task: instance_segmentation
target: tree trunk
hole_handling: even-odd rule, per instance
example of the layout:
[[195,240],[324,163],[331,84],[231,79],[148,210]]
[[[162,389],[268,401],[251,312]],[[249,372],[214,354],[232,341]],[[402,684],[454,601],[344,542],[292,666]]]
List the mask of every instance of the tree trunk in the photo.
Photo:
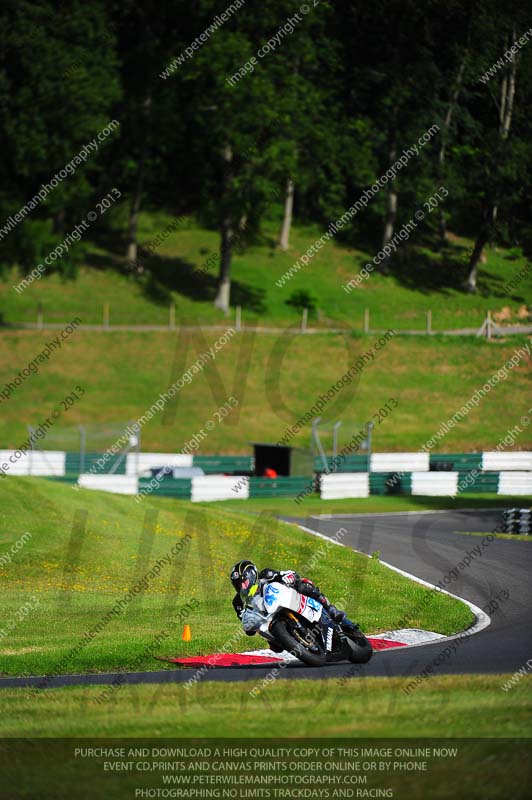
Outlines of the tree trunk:
[[232,255],[234,240],[234,233],[230,218],[226,217],[222,222],[221,229],[220,268],[218,291],[214,302],[214,306],[228,315],[230,308],[230,291],[231,285],[230,278],[230,274]]
[[289,249],[289,240],[293,214],[294,190],[295,190],[294,181],[290,178],[287,179],[283,220],[279,240],[279,246],[281,250],[286,251]]
[[61,208],[54,214],[53,221],[53,233],[59,235],[63,234],[64,230],[65,214],[65,209]]
[[[394,234],[397,215],[398,197],[394,181],[388,185],[386,216],[385,214],[382,246],[384,247],[389,244]],[[391,166],[395,163],[397,155],[397,134],[395,124],[395,120],[393,120],[392,127],[389,132],[388,159],[388,166]],[[382,263],[385,267],[390,258],[386,257]]]
[[[513,59],[510,63],[510,67],[504,76],[501,88],[501,98],[499,118],[500,123],[499,128],[500,137],[503,141],[507,139],[510,131],[515,95],[516,81],[517,55]],[[515,42],[516,32],[514,27],[513,35]]]
[[470,258],[469,267],[469,272],[466,284],[467,291],[471,293],[476,293],[477,289],[478,265],[481,259],[484,248],[488,240],[488,228],[484,226],[478,235]]
[[232,254],[235,236],[231,216],[231,204],[228,195],[232,178],[232,172],[233,152],[231,147],[228,143],[223,150],[224,171],[223,176],[223,207],[225,207],[221,223],[220,267],[218,291],[214,301],[214,306],[228,315],[230,308],[230,294],[231,282],[230,278]]
[[484,248],[490,239],[491,233],[497,217],[498,208],[496,204],[489,208],[484,216],[484,220],[472,251],[469,263],[469,273],[466,282],[466,288],[468,292],[475,293],[477,289],[478,267],[479,262],[485,263],[485,259],[483,255]]
[[440,246],[444,246],[448,243],[447,220],[446,214],[444,206],[442,201],[439,211],[439,228]]
[[137,236],[138,220],[141,204],[144,170],[144,147],[138,164],[137,177],[135,189],[131,204],[128,222],[127,245],[126,258],[129,263],[135,263],[137,260]]
[[387,208],[384,227],[383,238],[383,247],[389,243],[393,237],[394,233],[397,214],[397,193],[395,188],[390,187],[388,191],[387,204]]
[[144,100],[142,109],[143,125],[141,150],[138,163],[136,183],[129,214],[127,234],[127,244],[126,257],[129,262],[137,262],[137,238],[138,218],[140,211],[141,205],[144,174],[144,166],[146,157],[147,145],[148,126],[151,113],[151,94],[148,94]]
[[[453,114],[459,99],[460,92],[468,54],[467,48],[459,68],[454,89],[452,93],[446,115],[444,121],[441,137],[441,143],[438,155],[438,177],[443,183],[444,175],[444,166],[446,153],[447,141],[452,121]],[[439,226],[440,244],[444,247],[448,242],[446,213],[445,210],[444,201],[442,201],[439,208]]]
[[[508,138],[511,126],[515,95],[517,60],[515,55],[508,70],[503,77],[501,87],[501,96],[499,110],[499,134],[502,142]],[[469,292],[476,292],[477,287],[478,265],[482,258],[484,248],[491,236],[493,228],[496,222],[498,210],[498,204],[496,200],[489,209],[486,215],[486,219],[477,238],[469,263],[469,274],[466,283],[466,287]],[[516,37],[515,28],[513,34],[513,42]]]

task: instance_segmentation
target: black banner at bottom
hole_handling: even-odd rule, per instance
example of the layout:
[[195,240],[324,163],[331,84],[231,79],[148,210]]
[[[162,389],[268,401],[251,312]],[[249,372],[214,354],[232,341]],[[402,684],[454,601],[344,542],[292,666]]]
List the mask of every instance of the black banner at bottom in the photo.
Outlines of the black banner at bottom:
[[222,800],[326,800],[372,798],[395,798],[399,800],[416,800],[420,798],[466,798],[470,800],[520,799],[531,798],[531,739],[150,739],[4,739],[0,745],[0,799],[7,800],[58,800],[77,798],[84,800],[202,800],[207,797]]

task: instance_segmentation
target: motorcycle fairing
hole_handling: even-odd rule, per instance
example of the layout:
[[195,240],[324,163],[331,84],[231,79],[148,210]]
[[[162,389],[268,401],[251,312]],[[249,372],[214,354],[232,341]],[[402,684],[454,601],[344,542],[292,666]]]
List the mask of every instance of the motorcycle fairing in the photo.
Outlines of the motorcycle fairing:
[[316,622],[320,620],[323,612],[323,608],[319,602],[311,598],[301,594],[294,589],[290,588],[279,582],[273,582],[266,585],[263,596],[266,613],[270,616],[274,614],[280,609],[284,608],[295,612],[311,622]]

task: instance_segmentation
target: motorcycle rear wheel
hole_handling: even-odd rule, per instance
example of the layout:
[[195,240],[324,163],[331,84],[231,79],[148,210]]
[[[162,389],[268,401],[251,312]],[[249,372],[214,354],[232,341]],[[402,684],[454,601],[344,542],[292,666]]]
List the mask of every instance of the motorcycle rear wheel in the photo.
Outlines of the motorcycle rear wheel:
[[311,651],[300,641],[293,635],[288,620],[281,619],[275,622],[271,629],[271,631],[277,640],[291,653],[304,663],[310,666],[323,666],[326,662],[326,653],[321,647],[317,646],[315,651]]

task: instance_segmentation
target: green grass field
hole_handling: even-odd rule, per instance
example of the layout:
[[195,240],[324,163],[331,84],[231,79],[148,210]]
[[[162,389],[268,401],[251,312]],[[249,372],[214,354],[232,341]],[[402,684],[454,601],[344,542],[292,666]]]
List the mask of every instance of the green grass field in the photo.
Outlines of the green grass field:
[[[22,728],[27,736],[81,737],[86,736],[127,737],[131,736],[184,737],[218,736],[259,737],[277,736],[280,729],[284,736],[361,737],[528,737],[532,735],[532,676],[524,677],[511,692],[501,691],[506,677],[497,675],[481,676],[434,676],[411,695],[403,693],[403,679],[357,678],[349,680],[275,680],[261,695],[250,696],[256,682],[230,683],[201,682],[189,689],[174,684],[122,686],[103,704],[96,701],[104,687],[93,686],[46,690],[33,697],[24,689],[0,689],[0,737],[18,736]],[[297,720],[297,724],[287,726],[287,718]]]
[[[501,539],[512,540],[525,541],[532,542],[532,536],[524,534],[510,534],[498,533],[500,534],[495,534],[495,538]],[[486,534],[482,532],[460,531],[454,532],[461,535],[475,536],[484,537]]]
[[[439,253],[429,251],[420,237],[403,248],[393,276],[374,275],[349,295],[342,288],[376,253],[372,250],[356,250],[336,241],[324,248],[281,289],[275,283],[323,232],[317,226],[293,228],[290,252],[282,253],[274,246],[277,229],[276,223],[267,222],[257,242],[234,256],[232,306],[242,305],[244,320],[293,325],[298,322],[301,313],[285,304],[291,293],[300,289],[310,290],[317,299],[318,313],[313,323],[325,327],[342,323],[361,331],[364,309],[369,307],[373,329],[425,329],[425,312],[432,309],[434,330],[482,325],[487,310],[502,312],[507,321],[526,321],[526,306],[530,301],[532,289],[532,271],[528,272],[512,292],[505,292],[504,287],[527,263],[514,251],[493,248],[487,250],[487,264],[481,265],[478,296],[467,295],[459,288],[466,272],[467,254],[471,248],[471,241],[452,236],[450,245]],[[58,275],[46,276],[19,295],[11,288],[23,277],[14,270],[4,275],[0,311],[6,322],[35,321],[39,302],[48,321],[67,322],[79,313],[86,323],[101,323],[103,303],[110,303],[111,322],[118,324],[167,324],[169,303],[175,303],[177,319],[195,319],[203,323],[221,322],[225,318],[211,306],[216,287],[217,269],[199,269],[220,248],[217,232],[198,227],[191,219],[169,235],[152,258],[145,253],[139,259],[151,271],[135,277],[123,267],[123,247],[118,236],[106,238],[105,244],[89,246],[85,262],[76,281],[61,281]],[[172,219],[160,214],[142,213],[140,219],[139,242],[147,243],[164,230]]]
[[[210,419],[215,425],[199,444],[199,453],[251,453],[250,441],[278,441],[292,424],[309,410],[364,352],[374,346],[375,336],[346,338],[330,334],[295,337],[236,334],[175,397],[162,413],[158,413],[141,429],[142,450],[178,452]],[[111,333],[75,331],[35,374],[30,373],[8,398],[0,401],[0,446],[17,448],[27,437],[26,424],[38,425],[56,408],[60,414],[41,446],[47,449],[78,449],[77,424],[94,423],[105,425],[136,420],[220,337],[215,333]],[[471,338],[391,338],[355,379],[328,402],[322,412],[324,420],[344,419],[340,433],[346,440],[368,420],[374,420],[373,447],[374,451],[417,450],[513,355],[517,347],[531,346],[527,336],[489,343]],[[434,452],[457,452],[492,449],[531,407],[531,356],[526,356],[484,397],[478,406],[435,445]],[[11,331],[3,334],[0,352],[0,390],[37,357],[56,332]],[[515,439],[513,449],[532,448],[532,425],[527,425]],[[233,394],[240,404],[220,423],[214,414],[227,400]],[[66,412],[60,401],[79,385],[86,393]],[[117,433],[87,444],[88,450],[104,450],[116,442]],[[380,423],[374,416],[393,397],[398,405]],[[290,441],[306,447],[310,441],[310,425]]]
[[[444,633],[462,631],[473,619],[466,605],[433,592],[431,601],[422,606],[427,589],[387,569],[377,561],[338,546],[315,558],[320,542],[292,525],[277,522],[268,515],[246,516],[215,508],[162,499],[145,501],[142,508],[133,498],[81,490],[40,479],[5,478],[0,484],[0,552],[4,552],[27,531],[32,537],[2,570],[2,638],[0,642],[0,672],[7,674],[41,674],[131,669],[149,669],[156,666],[150,651],[155,637],[163,631],[167,634],[155,652],[162,655],[214,653],[236,634],[233,651],[263,644],[238,633],[240,626],[231,607],[232,589],[227,576],[232,563],[247,556],[264,565],[291,565],[302,570],[312,561],[312,577],[368,631],[374,633],[396,627],[399,620],[406,617],[410,625]],[[160,575],[143,582],[155,562],[166,557],[175,543],[189,535],[186,546],[162,567]],[[109,615],[110,610],[139,581],[144,590],[125,603],[117,615]],[[191,624],[193,639],[189,644],[180,641],[184,622]],[[89,639],[83,637],[105,619],[100,631]],[[198,606],[180,616],[178,612],[192,601]],[[31,608],[24,614],[20,611],[29,601]],[[73,650],[78,642],[84,643],[80,651]]]
[[[373,785],[391,787],[395,797],[446,800],[451,796],[473,800],[504,797],[528,800],[530,786],[526,767],[531,731],[531,676],[525,677],[509,694],[502,691],[504,675],[434,677],[411,696],[402,693],[401,679],[353,679],[344,684],[337,680],[274,681],[263,695],[251,698],[252,683],[201,683],[188,690],[178,685],[124,686],[104,705],[97,702],[101,687],[76,687],[43,691],[31,698],[25,690],[0,690],[0,734],[3,738],[3,785],[12,794],[23,784],[28,798],[42,797],[42,775],[46,775],[46,797],[66,797],[79,795],[80,787],[90,785],[92,791],[112,800],[135,796],[140,787],[164,786],[160,772],[104,771],[104,758],[72,758],[76,746],[141,747],[173,748],[188,745],[220,747],[225,743],[211,737],[226,739],[231,748],[246,745],[270,747],[286,744],[298,745],[391,747],[395,753],[402,748],[437,746],[457,752],[452,758],[430,758],[427,772],[398,772],[371,770],[367,790]],[[30,738],[26,747],[18,738],[22,729],[27,737],[58,737],[37,743]],[[251,775],[261,770],[254,761]]]

